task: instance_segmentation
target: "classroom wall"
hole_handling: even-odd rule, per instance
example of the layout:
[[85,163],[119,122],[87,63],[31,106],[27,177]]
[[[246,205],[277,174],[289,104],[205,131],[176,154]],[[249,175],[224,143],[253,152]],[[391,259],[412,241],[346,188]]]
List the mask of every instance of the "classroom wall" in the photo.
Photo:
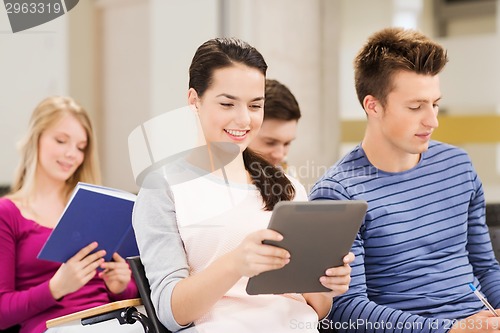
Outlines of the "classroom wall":
[[[294,92],[302,107],[304,115],[299,126],[298,139],[290,156],[290,163],[298,167],[299,177],[307,186],[312,184],[337,157],[338,135],[336,116],[338,108],[336,95],[338,82],[336,60],[337,49],[336,36],[338,19],[331,20],[339,15],[338,3],[322,0],[284,0],[218,1],[214,0],[168,1],[157,0],[120,3],[101,1],[99,9],[103,32],[102,52],[104,61],[101,80],[104,84],[101,101],[103,116],[101,126],[106,129],[101,133],[104,177],[107,185],[137,191],[128,162],[126,143],[128,133],[143,121],[165,112],[185,105],[187,100],[188,67],[196,48],[205,40],[218,36],[236,36],[247,41],[261,51],[269,65],[268,77],[278,79],[287,85]],[[144,23],[139,30],[133,26],[122,27],[120,22],[131,22]],[[108,67],[119,69],[121,73],[109,71]],[[288,15],[278,15],[285,8]],[[126,42],[119,39],[122,35],[127,36]],[[133,53],[126,51],[131,49],[131,45],[135,45]],[[228,19],[222,20],[224,10]],[[131,115],[124,119],[123,114]],[[139,6],[143,9],[131,9]]]
[[[228,1],[231,20],[228,25],[228,33],[243,38],[256,47],[264,56],[269,66],[267,77],[276,79],[287,85],[298,100],[302,113],[298,128],[297,138],[294,142],[288,158],[288,163],[294,170],[296,175],[308,190],[316,181],[337,158],[339,143],[339,101],[338,94],[340,82],[338,72],[338,61],[341,14],[341,2],[324,0],[276,0],[272,1],[262,0],[249,0],[245,1]],[[259,23],[255,24],[257,18]]]
[[24,32],[13,34],[5,10],[0,10],[0,91],[2,92],[0,100],[0,184],[9,184],[13,176],[14,170],[18,162],[17,143],[25,132],[31,112],[41,99],[52,94],[66,94],[68,90],[68,63],[67,18],[64,16]]

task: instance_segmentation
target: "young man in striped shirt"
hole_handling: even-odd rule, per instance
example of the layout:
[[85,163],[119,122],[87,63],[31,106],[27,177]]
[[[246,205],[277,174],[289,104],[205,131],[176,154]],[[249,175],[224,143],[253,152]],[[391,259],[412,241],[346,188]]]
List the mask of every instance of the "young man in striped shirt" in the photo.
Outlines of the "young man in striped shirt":
[[500,267],[494,256],[485,220],[485,205],[482,185],[467,154],[462,150],[450,145],[430,140],[432,133],[438,126],[438,107],[441,96],[438,76],[448,60],[444,48],[417,31],[388,27],[372,35],[355,58],[355,82],[358,98],[367,116],[367,125],[363,141],[333,166],[314,186],[310,195],[310,200],[366,200],[369,204],[368,212],[352,249],[357,258],[352,265],[351,284],[347,293],[334,299],[329,325],[339,331],[358,332],[485,332],[500,329],[500,321],[489,312],[469,288],[469,282],[483,293],[495,309],[500,306]]

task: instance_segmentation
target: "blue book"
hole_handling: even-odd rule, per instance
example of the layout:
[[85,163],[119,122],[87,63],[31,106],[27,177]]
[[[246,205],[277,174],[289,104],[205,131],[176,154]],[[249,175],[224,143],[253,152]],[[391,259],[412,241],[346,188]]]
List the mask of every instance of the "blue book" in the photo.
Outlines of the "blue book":
[[98,242],[97,250],[106,249],[105,261],[110,261],[114,252],[118,252],[123,257],[139,255],[132,223],[132,212],[136,197],[134,194],[124,191],[108,187],[100,186],[79,182],[75,188],[56,226],[38,255],[38,259],[64,263],[83,248],[94,241]]

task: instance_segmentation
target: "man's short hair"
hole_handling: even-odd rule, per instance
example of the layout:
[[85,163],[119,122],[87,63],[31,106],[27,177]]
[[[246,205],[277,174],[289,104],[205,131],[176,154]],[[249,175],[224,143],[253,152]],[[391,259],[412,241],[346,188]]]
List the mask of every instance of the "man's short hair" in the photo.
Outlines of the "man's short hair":
[[301,116],[299,105],[294,96],[287,87],[276,80],[266,79],[265,97],[264,114],[264,119],[292,120],[298,120]]
[[394,74],[400,71],[413,72],[419,74],[435,76],[443,69],[448,60],[446,50],[440,45],[421,33],[415,30],[391,27],[379,31],[369,37],[366,43],[357,55],[354,62],[355,76],[355,86],[358,98],[361,104],[367,95],[372,95],[385,105],[387,96],[393,88],[392,81]]

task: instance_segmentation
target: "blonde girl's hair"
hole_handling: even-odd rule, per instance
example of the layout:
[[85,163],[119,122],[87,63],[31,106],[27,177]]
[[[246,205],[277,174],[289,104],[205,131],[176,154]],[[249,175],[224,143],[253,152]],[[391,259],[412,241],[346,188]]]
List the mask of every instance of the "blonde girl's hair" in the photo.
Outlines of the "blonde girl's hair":
[[96,184],[100,184],[100,171],[98,165],[98,160],[96,142],[91,122],[87,113],[75,100],[70,97],[60,96],[52,96],[43,100],[37,105],[30,118],[28,130],[25,137],[19,144],[19,148],[21,155],[20,163],[16,171],[13,183],[11,187],[11,193],[27,198],[32,193],[35,182],[34,180],[38,163],[38,152],[39,140],[43,132],[52,126],[60,120],[66,115],[71,115],[77,119],[85,130],[87,135],[87,144],[84,151],[84,158],[82,163],[70,178],[66,180],[65,197],[67,199],[76,185],[80,181]]

